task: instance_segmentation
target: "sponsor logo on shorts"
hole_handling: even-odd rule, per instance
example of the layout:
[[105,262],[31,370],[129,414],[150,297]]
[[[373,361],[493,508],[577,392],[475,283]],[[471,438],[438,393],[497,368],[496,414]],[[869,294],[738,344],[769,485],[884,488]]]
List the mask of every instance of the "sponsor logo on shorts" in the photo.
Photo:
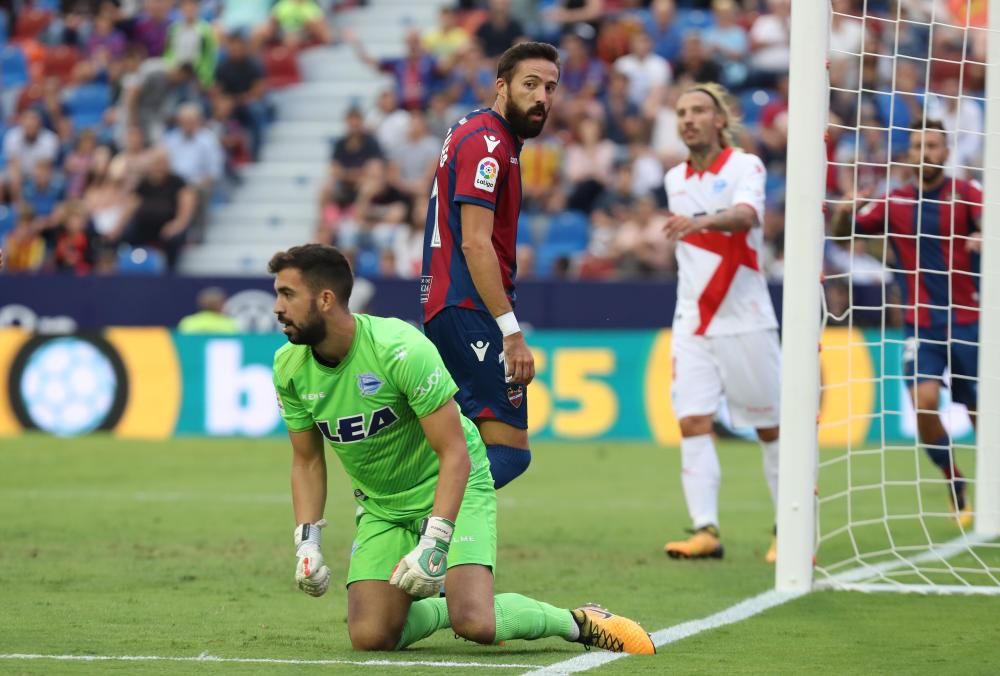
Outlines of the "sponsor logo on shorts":
[[509,386],[506,391],[508,399],[515,408],[519,408],[523,402],[524,394],[523,385],[517,385],[515,386]]
[[477,358],[480,363],[484,362],[485,356],[490,343],[485,341],[480,340],[469,344],[476,355]]

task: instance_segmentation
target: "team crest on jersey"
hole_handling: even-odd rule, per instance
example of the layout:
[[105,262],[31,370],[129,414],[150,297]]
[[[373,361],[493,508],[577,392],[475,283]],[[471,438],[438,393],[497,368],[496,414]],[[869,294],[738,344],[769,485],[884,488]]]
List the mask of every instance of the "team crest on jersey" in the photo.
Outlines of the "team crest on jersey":
[[357,381],[360,392],[364,396],[370,396],[376,394],[384,382],[371,373],[364,373],[357,376]]
[[726,179],[720,178],[713,183],[712,188],[713,193],[721,193],[728,185]]
[[474,182],[474,187],[491,193],[495,191],[496,184],[499,173],[499,163],[494,157],[485,157],[479,161]]
[[522,385],[513,385],[507,387],[506,393],[509,401],[515,408],[519,408],[523,402],[524,394],[524,389]]

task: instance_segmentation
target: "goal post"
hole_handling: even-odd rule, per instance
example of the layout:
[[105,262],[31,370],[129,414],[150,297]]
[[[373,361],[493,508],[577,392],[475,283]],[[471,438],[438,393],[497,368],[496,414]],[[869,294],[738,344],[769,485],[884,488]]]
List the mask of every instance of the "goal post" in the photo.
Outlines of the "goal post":
[[777,538],[776,586],[779,591],[798,592],[810,589],[815,538],[814,478],[816,474],[818,444],[816,422],[819,408],[820,376],[818,358],[821,322],[821,274],[824,227],[823,203],[825,162],[824,137],[827,120],[828,89],[826,63],[830,10],[826,2],[797,2],[791,11],[787,185],[786,192],[797,197],[786,200],[785,239],[785,278],[782,315],[782,368],[777,533],[796,533],[795,537]]
[[[775,586],[781,592],[800,593],[816,588],[954,594],[1000,594],[1000,90],[1000,0],[893,3],[889,14],[868,10],[887,3],[821,1],[792,2],[791,19],[782,344],[781,430]],[[920,184],[924,169],[907,155],[911,133],[922,117],[943,119],[950,155],[947,172],[982,184],[981,253],[978,276],[979,338],[970,338],[947,268],[971,238],[944,230],[970,204],[963,196]],[[924,352],[909,350],[928,342],[947,346],[940,415],[947,435],[928,445],[942,449],[931,460],[920,438],[906,367],[920,370]],[[894,249],[901,241],[858,225],[864,199],[883,203],[889,223],[892,189],[915,185],[910,203],[917,232],[910,233],[911,261]],[[956,345],[978,346],[978,421],[950,399],[952,361]],[[962,469],[974,514],[971,528],[953,512],[958,483],[952,479],[952,461]],[[904,318],[910,292],[925,313],[935,312],[934,335],[918,325],[915,342]],[[950,307],[935,305],[920,286],[933,275],[945,280]],[[848,47],[853,33],[862,35],[857,47]],[[944,253],[931,260],[930,246]],[[924,425],[933,410],[921,409]],[[848,108],[855,116],[835,116]]]
[[1000,0],[990,0],[988,10],[985,135],[983,190],[985,195],[982,225],[984,244],[981,260],[982,271],[980,297],[982,311],[980,325],[979,410],[984,413],[979,424],[976,460],[977,476],[975,533],[983,537],[1000,537]]

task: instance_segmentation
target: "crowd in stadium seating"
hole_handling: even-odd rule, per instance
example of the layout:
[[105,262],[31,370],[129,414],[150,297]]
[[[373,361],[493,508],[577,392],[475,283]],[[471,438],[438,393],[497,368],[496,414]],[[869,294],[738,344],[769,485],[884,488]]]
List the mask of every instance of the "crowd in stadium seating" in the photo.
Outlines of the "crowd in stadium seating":
[[[686,83],[714,79],[726,85],[745,121],[738,142],[763,158],[768,169],[765,270],[773,280],[782,277],[790,0],[463,0],[440,11],[438,26],[410,29],[400,58],[376,59],[350,31],[335,35],[327,18],[333,4],[364,5],[363,0],[239,0],[0,0],[4,178],[0,200],[0,229],[10,268],[66,270],[82,273],[146,265],[134,248],[155,245],[172,267],[184,244],[199,240],[207,208],[224,197],[241,164],[254,159],[271,115],[267,88],[297,81],[294,51],[340,39],[371,67],[393,75],[395,86],[347,113],[345,137],[332,140],[330,174],[318,196],[317,239],[337,244],[352,254],[361,275],[417,276],[428,187],[446,129],[470,109],[493,103],[496,58],[515,41],[529,37],[557,43],[564,58],[559,95],[542,136],[526,143],[520,159],[524,191],[519,263],[520,277],[668,278],[675,274],[673,251],[661,236],[664,171],[685,157],[672,106]],[[890,163],[903,157],[909,126],[928,113],[955,132],[952,172],[974,177],[982,162],[984,33],[955,0],[833,0],[828,190],[831,199],[883,194],[907,169]],[[877,264],[880,253],[859,246],[856,251],[830,248],[826,263],[830,269]],[[924,22],[939,21],[932,34]]]
[[0,184],[0,235],[9,272],[49,270],[83,274],[113,270],[174,268],[183,247],[202,238],[208,208],[226,199],[228,189],[238,181],[238,167],[255,159],[272,112],[267,89],[298,80],[294,49],[332,40],[324,9],[314,0],[239,0],[7,0],[0,3],[0,127],[3,180]]

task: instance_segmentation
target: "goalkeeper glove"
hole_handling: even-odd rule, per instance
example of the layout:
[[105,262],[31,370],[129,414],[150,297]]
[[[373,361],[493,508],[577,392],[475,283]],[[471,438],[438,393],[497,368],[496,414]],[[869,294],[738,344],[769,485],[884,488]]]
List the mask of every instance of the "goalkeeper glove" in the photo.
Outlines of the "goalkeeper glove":
[[398,562],[392,573],[389,582],[413,597],[424,598],[438,595],[441,584],[444,579],[447,567],[447,556],[455,524],[441,517],[431,516],[423,521],[420,540],[415,548]]
[[327,525],[326,519],[322,519],[313,524],[306,523],[298,525],[294,532],[294,543],[296,547],[297,562],[295,576],[298,587],[304,592],[315,597],[322,596],[329,588],[330,574],[329,568],[325,564],[320,548],[320,530]]

